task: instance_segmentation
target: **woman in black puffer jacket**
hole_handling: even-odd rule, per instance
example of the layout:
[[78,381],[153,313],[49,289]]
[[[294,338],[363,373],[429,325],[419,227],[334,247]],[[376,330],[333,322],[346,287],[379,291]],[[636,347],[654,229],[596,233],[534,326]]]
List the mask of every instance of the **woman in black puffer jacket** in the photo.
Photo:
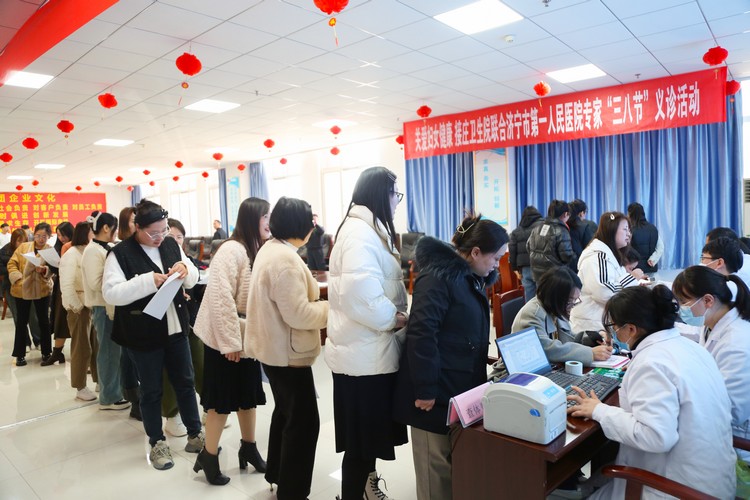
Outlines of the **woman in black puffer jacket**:
[[527,302],[535,296],[536,289],[536,285],[533,279],[530,264],[530,258],[526,247],[526,243],[532,231],[544,219],[536,207],[532,206],[527,206],[524,210],[520,221],[517,228],[511,232],[508,250],[511,269],[515,271],[521,281],[524,288],[524,295]]

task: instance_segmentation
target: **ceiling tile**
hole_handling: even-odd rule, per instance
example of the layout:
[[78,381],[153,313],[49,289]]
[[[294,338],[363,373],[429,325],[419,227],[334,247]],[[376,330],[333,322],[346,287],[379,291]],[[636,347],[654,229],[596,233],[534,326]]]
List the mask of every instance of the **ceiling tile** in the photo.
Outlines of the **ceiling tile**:
[[425,16],[408,6],[394,0],[377,0],[342,11],[337,17],[342,23],[353,25],[373,34],[382,36],[387,32],[423,19]]
[[635,38],[580,50],[579,53],[585,57],[591,62],[598,65],[602,62],[610,61],[614,59],[646,53],[647,49]]
[[201,62],[202,67],[202,71],[211,68],[219,68],[226,63],[240,57],[241,52],[237,51],[232,51],[221,48],[195,43],[186,43],[175,50],[165,55],[163,59],[170,60],[175,75],[182,76],[182,74],[176,67],[176,59],[184,53],[188,52],[198,57]]
[[553,35],[580,30],[594,26],[615,22],[617,20],[610,10],[599,1],[595,0],[568,6],[551,12],[547,12],[533,16],[531,20]]
[[322,12],[314,12],[279,1],[264,1],[232,18],[231,22],[283,37],[314,24],[319,23],[327,25],[326,19]]
[[443,23],[430,18],[426,18],[421,20],[382,34],[382,36],[386,39],[407,47],[413,50],[417,50],[434,44],[451,40],[463,36],[462,33],[450,27]]
[[286,38],[303,43],[314,46],[327,51],[336,51],[340,48],[356,43],[372,36],[373,35],[352,25],[340,23],[336,25],[335,32],[323,19],[307,27],[294,32],[286,36]]
[[71,61],[65,61],[57,59],[48,58],[43,56],[29,64],[24,70],[25,71],[50,75],[57,76],[71,65]]
[[444,64],[411,73],[411,76],[430,82],[441,82],[471,75],[471,73],[454,65],[448,64]]
[[102,47],[110,48],[114,50],[122,50],[123,47],[127,47],[127,52],[155,57],[160,57],[182,45],[185,41],[178,38],[166,36],[151,32],[125,26],[111,35],[99,45]]
[[359,60],[371,62],[376,62],[409,52],[408,48],[391,42],[379,37],[371,37],[359,42],[341,47],[338,51],[344,55]]
[[746,14],[742,15],[737,15],[709,21],[709,25],[713,34],[717,37],[721,37],[736,34],[740,34],[747,30],[750,25],[750,14]]
[[569,53],[531,61],[527,63],[528,66],[539,71],[540,77],[549,72],[587,64],[590,62],[579,54],[571,52]]
[[558,39],[551,37],[520,45],[513,45],[503,50],[503,53],[519,61],[525,62],[571,52],[570,48]]
[[496,104],[509,103],[523,101],[529,98],[528,94],[519,91],[499,84],[495,84],[490,86],[474,89],[469,93],[471,94]]
[[53,47],[44,54],[44,57],[72,62],[77,60],[95,47],[95,44],[78,42],[68,39],[62,41]]
[[241,75],[225,71],[214,69],[210,69],[202,72],[191,78],[189,85],[200,84],[204,84],[223,89],[233,88],[246,83],[253,78],[246,75]]
[[440,83],[444,86],[458,91],[462,91],[469,94],[472,94],[471,90],[475,88],[484,87],[492,84],[493,82],[482,76],[475,74],[471,74],[451,80],[445,80]]
[[290,67],[266,76],[267,79],[292,86],[304,86],[316,81],[324,79],[327,76],[316,71],[313,71],[298,67]]
[[636,81],[640,81],[669,76],[669,74],[665,68],[659,64],[651,64],[653,65],[642,64],[637,67],[637,69],[630,69],[620,68],[616,65],[613,65],[613,69],[609,70],[608,73],[611,77],[624,84]]
[[501,68],[494,70],[489,70],[484,72],[483,75],[492,81],[501,82],[508,80],[530,77],[538,75],[538,71],[524,64],[517,64],[515,65]]
[[[729,51],[729,55],[727,61],[732,62],[738,62],[746,60],[746,58],[738,58],[738,53],[733,53],[733,51],[747,50],[750,46],[750,30],[743,33],[727,36],[719,38],[718,41],[719,45],[723,47]],[[709,46],[706,50],[711,47]]]
[[153,92],[161,92],[179,84],[173,79],[169,79],[147,75],[140,73],[135,73],[119,81],[116,87],[117,91],[122,88],[129,88],[141,90],[150,90]]
[[513,58],[495,50],[494,52],[459,60],[453,61],[454,65],[476,73],[481,73],[488,70],[506,67],[518,64],[518,61]]
[[724,0],[720,1],[710,0],[698,0],[698,4],[708,20],[712,20],[731,16],[735,16],[743,20],[745,27],[750,26],[750,6],[746,0]]
[[492,106],[493,102],[484,99],[477,96],[454,93],[449,94],[444,94],[433,99],[433,106],[435,104],[454,107],[457,111],[468,111],[486,108]]
[[[258,94],[265,97],[270,96],[282,91],[290,88],[290,85],[269,80],[263,78],[259,78],[245,84],[241,85],[234,89]],[[256,102],[260,104],[260,101]]]
[[117,24],[125,24],[130,20],[152,5],[154,0],[129,0],[125,2],[116,2],[97,17],[98,20],[104,21]]
[[[485,31],[472,35],[472,37],[491,47],[501,50],[513,46],[513,44],[518,45],[550,37],[550,33],[529,19],[524,19],[517,22],[490,30]],[[510,43],[505,39],[506,35],[511,35],[514,39]]]
[[597,66],[608,74],[613,75],[616,73],[620,74],[624,71],[634,74],[639,72],[640,68],[645,67],[655,66],[659,64],[657,60],[649,53],[642,54],[604,61],[597,64]]
[[128,23],[128,26],[168,36],[189,40],[211,29],[221,22],[220,20],[155,1],[151,6]]
[[[624,19],[623,20],[624,25],[636,36],[640,37],[652,34],[684,27],[700,23],[704,21],[703,16],[696,3],[691,2],[684,4]],[[653,3],[661,7],[661,3],[657,4]]]
[[101,42],[118,29],[120,28],[120,25],[115,23],[105,22],[97,19],[93,19],[65,39],[71,41],[95,45]]
[[[153,60],[150,57],[143,55],[126,52],[98,46],[93,49],[81,58],[78,63],[89,67],[90,70],[92,66],[111,69],[129,73],[135,71],[148,65]],[[75,67],[71,69],[75,72]]]
[[273,42],[253,51],[252,55],[270,60],[292,65],[296,64],[320,55],[324,53],[324,51],[315,47],[286,39],[279,39]]
[[[415,51],[383,60],[378,62],[379,65],[392,71],[400,73],[408,73],[442,64],[444,64],[444,62],[430,56],[425,55]],[[458,64],[460,60],[455,63]]]
[[467,36],[462,37],[445,42],[429,46],[421,50],[423,53],[444,61],[450,62],[466,58],[489,53],[493,51],[492,48]]
[[329,52],[320,56],[310,59],[299,64],[299,68],[303,68],[316,73],[319,79],[327,75],[336,75],[343,72],[357,69],[363,64],[359,61],[355,60],[333,52]]
[[263,0],[224,0],[213,2],[207,2],[204,0],[159,0],[160,2],[194,12],[203,15],[216,17],[221,19],[225,19],[233,17],[261,2]]
[[750,78],[750,60],[745,62],[729,64],[728,68],[732,77],[735,79],[745,79]]
[[424,80],[405,75],[378,82],[378,85],[384,90],[395,93],[400,93],[413,88],[424,86],[427,82]]
[[641,42],[652,52],[674,48],[678,49],[683,48],[690,48],[694,51],[696,56],[702,56],[701,47],[705,47],[704,51],[714,45],[713,40],[713,36],[706,23],[700,23],[695,25],[645,36],[640,38]]
[[241,74],[256,77],[263,77],[267,75],[283,69],[286,65],[277,62],[248,55],[244,55],[225,63],[221,67],[222,70],[229,71],[237,74]]
[[614,78],[608,75],[605,76],[566,84],[566,86],[577,92],[580,91],[609,87],[618,85],[621,83]]
[[561,10],[567,7],[588,2],[588,0],[578,0],[556,1],[552,1],[546,4],[541,1],[517,0],[503,0],[503,3],[525,17],[528,18],[538,15],[551,13],[555,11]]
[[434,17],[435,16],[463,6],[467,4],[467,0],[401,0],[398,2],[428,16]]
[[560,34],[557,38],[575,50],[581,50],[617,42],[633,39],[631,34],[621,22],[617,21],[589,28]]
[[277,36],[258,30],[230,22],[220,24],[192,40],[194,43],[198,43],[227,50],[236,53],[246,53],[263,46],[277,39]]

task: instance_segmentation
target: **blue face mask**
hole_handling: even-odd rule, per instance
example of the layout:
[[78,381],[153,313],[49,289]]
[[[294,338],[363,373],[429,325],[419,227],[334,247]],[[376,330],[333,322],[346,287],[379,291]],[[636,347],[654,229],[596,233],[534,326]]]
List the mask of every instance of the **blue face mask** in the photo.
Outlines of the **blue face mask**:
[[680,311],[679,313],[681,318],[686,324],[694,326],[701,327],[704,325],[704,316],[695,316],[692,311],[692,307],[701,299],[698,299],[689,305],[684,305],[680,306]]

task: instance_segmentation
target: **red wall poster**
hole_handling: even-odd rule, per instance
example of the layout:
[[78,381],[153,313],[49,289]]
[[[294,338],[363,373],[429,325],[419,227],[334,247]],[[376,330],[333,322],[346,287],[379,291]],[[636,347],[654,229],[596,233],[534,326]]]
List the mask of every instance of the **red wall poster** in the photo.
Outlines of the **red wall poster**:
[[726,67],[603,88],[543,98],[404,123],[404,147],[406,159],[410,159],[454,153],[604,136],[726,121]]
[[50,223],[54,232],[57,225],[68,220],[74,225],[78,222],[84,221],[94,210],[106,211],[106,195],[102,193],[92,193],[6,192],[0,192],[0,223],[8,223],[11,230],[19,228],[26,223],[32,230],[37,223],[44,222]]

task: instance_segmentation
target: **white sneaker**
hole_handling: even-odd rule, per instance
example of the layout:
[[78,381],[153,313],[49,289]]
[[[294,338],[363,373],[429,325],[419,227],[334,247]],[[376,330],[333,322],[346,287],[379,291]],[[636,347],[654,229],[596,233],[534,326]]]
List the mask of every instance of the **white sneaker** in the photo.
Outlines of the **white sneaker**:
[[97,399],[97,397],[87,386],[77,391],[76,397],[75,399],[88,402],[88,401],[92,401]]
[[170,469],[174,464],[169,447],[165,440],[160,440],[152,447],[149,456],[149,460],[154,468],[158,470],[163,470]]
[[364,497],[363,495],[364,500],[394,500],[387,496],[379,487],[379,483],[382,479],[382,477],[378,476],[377,471],[372,471],[368,476],[367,481],[365,486]]
[[169,434],[174,437],[181,437],[186,436],[188,432],[186,427],[182,421],[179,413],[174,417],[166,419],[165,432]]

